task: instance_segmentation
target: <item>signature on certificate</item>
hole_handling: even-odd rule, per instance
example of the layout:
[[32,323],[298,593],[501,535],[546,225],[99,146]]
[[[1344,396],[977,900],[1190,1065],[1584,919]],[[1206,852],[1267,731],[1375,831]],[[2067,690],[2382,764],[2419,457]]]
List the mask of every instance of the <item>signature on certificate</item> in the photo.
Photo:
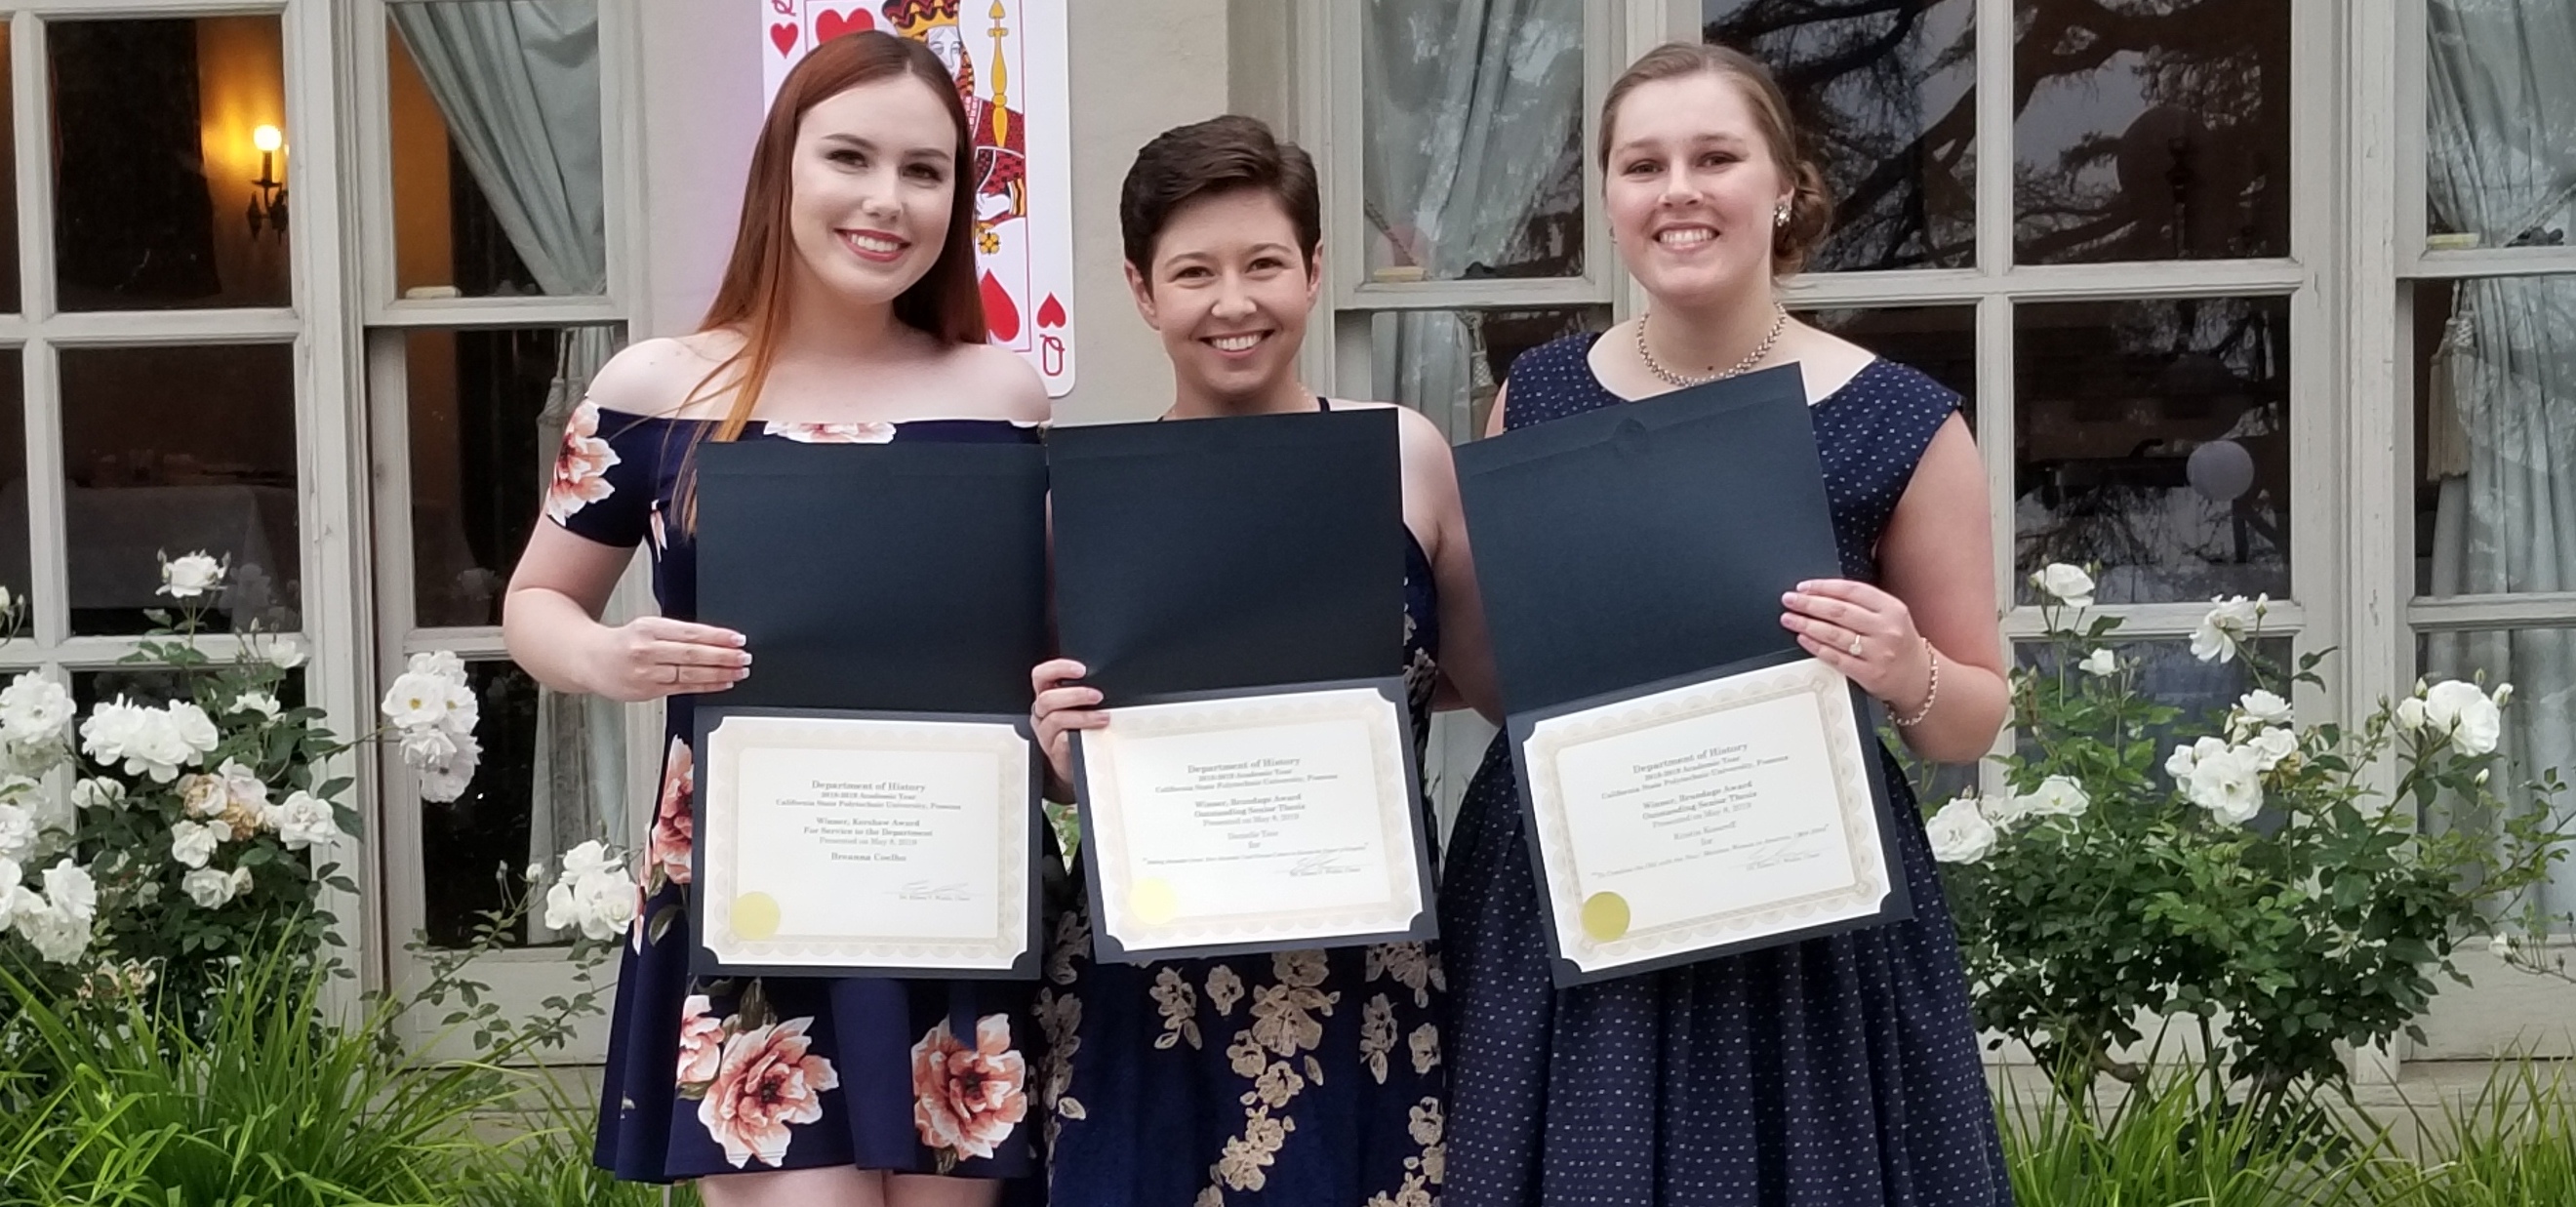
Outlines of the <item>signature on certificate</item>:
[[1329,851],[1305,855],[1289,868],[1288,875],[1295,877],[1308,877],[1350,874],[1359,870],[1343,861],[1345,852]]
[[973,896],[965,882],[935,882],[917,879],[899,886],[893,891],[897,899],[907,901],[932,901],[951,902],[971,900]]
[[1741,870],[1752,871],[1811,861],[1824,857],[1825,853],[1813,840],[1819,835],[1808,832],[1742,847]]

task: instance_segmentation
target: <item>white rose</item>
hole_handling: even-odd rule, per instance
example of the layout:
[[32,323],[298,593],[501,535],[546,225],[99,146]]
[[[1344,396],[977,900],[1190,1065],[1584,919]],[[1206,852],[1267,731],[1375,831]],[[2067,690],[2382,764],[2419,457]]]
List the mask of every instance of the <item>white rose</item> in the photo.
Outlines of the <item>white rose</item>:
[[1963,796],[1940,808],[1925,824],[1933,855],[1937,861],[1948,863],[1974,863],[1982,861],[1995,849],[1999,833],[1982,813],[1975,798]]
[[216,772],[231,805],[240,807],[255,816],[269,804],[269,789],[254,770],[228,758]]
[[2190,798],[2220,821],[2233,825],[2244,825],[2258,815],[2263,805],[2259,766],[2253,753],[2239,749],[2228,749],[2198,758],[2191,770],[2187,786]]
[[401,756],[406,764],[419,769],[442,763],[453,757],[458,749],[456,738],[444,729],[436,726],[422,726],[401,731],[400,748]]
[[2426,724],[2448,735],[2454,748],[2463,756],[2476,757],[2490,753],[2496,749],[2501,737],[2501,716],[2496,704],[2474,683],[2461,680],[2448,680],[2432,686],[2425,698],[2424,708]]
[[190,868],[204,868],[222,841],[229,837],[229,827],[220,821],[209,824],[183,819],[172,826],[171,853],[174,860]]
[[2240,641],[2259,626],[2259,620],[2269,599],[2261,595],[2250,601],[2241,596],[2213,599],[2213,606],[2197,625],[2191,640],[2191,650],[2195,658],[2205,662],[2227,663],[2234,658]]
[[2032,575],[2033,584],[2066,606],[2077,608],[2090,608],[2096,584],[2090,575],[2080,568],[2066,563],[2053,563]]
[[69,693],[63,686],[40,674],[30,672],[16,676],[6,689],[0,689],[0,736],[15,745],[32,746],[55,743],[63,739],[76,713],[75,705]]
[[2258,770],[2268,772],[2299,751],[2299,742],[2294,730],[2277,727],[2264,730],[2249,740],[2243,748],[2255,758]]
[[25,858],[33,851],[39,836],[33,815],[22,806],[12,803],[0,802],[0,859],[16,860]]
[[29,895],[21,902],[14,921],[18,932],[42,958],[54,963],[67,965],[79,960],[89,947],[92,926],[88,920],[75,919]]
[[329,803],[306,792],[297,791],[265,814],[284,845],[290,850],[303,850],[332,843],[342,836]]
[[2514,692],[2514,686],[2509,681],[2498,685],[2491,695],[2492,702],[2500,709],[2507,706]]
[[2394,712],[2394,721],[2398,728],[2410,734],[2420,732],[2426,725],[2426,712],[2425,701],[2418,697],[2410,697],[2399,702]]
[[2293,709],[2289,702],[2275,693],[2259,689],[2242,696],[2237,706],[2239,714],[2259,726],[2289,724],[2293,718]]
[[427,675],[461,685],[467,680],[465,664],[455,652],[447,650],[435,650],[414,654],[408,660],[406,668],[407,673]]
[[220,816],[227,806],[228,793],[223,780],[212,774],[193,774],[179,779],[178,785],[183,812],[188,816],[200,818]]
[[543,922],[549,930],[559,931],[578,928],[580,924],[579,907],[573,886],[569,881],[559,880],[547,889]]
[[419,772],[420,790],[423,799],[432,802],[446,802],[458,799],[470,785],[479,763],[480,745],[470,734],[453,736],[457,747],[456,753],[449,758],[422,768]]
[[2513,943],[2509,937],[2502,935],[2496,935],[2491,937],[2488,943],[2490,954],[2499,959],[2510,959],[2513,953]]
[[179,599],[191,599],[221,588],[225,570],[223,563],[201,551],[163,562],[163,585],[159,592]]
[[21,910],[31,912],[45,908],[42,899],[23,885],[21,871],[18,864],[10,860],[0,858],[0,933],[5,933]]
[[81,809],[109,809],[121,806],[126,798],[125,786],[117,780],[99,778],[82,778],[74,784],[71,795],[72,802]]
[[234,894],[232,874],[218,869],[206,868],[186,873],[181,879],[180,888],[199,907],[205,909],[218,908],[230,901]]
[[1985,795],[1977,799],[1978,811],[1999,831],[2006,830],[2024,820],[2032,814],[2031,797],[2012,795]]
[[576,883],[575,893],[581,902],[580,927],[586,936],[596,941],[611,941],[624,933],[632,923],[637,906],[635,885],[621,873],[601,873],[583,877]]
[[300,642],[292,636],[280,636],[269,643],[264,655],[267,661],[277,668],[283,670],[293,670],[303,665],[306,660],[306,653]]
[[2090,805],[2089,796],[2074,778],[2062,775],[2051,775],[2025,797],[2027,811],[2036,816],[2080,817]]
[[125,759],[125,747],[138,736],[145,710],[130,704],[121,697],[115,701],[98,703],[79,730],[85,752],[102,764],[117,764]]
[[2115,655],[2108,649],[2096,649],[2086,656],[2078,665],[2081,670],[2096,677],[2106,677],[2116,673],[2119,669],[2119,664]]
[[459,689],[456,685],[436,676],[417,672],[406,672],[395,680],[381,702],[380,709],[389,723],[403,730],[441,725],[449,712],[448,697]]
[[232,890],[236,897],[249,892],[254,887],[255,881],[251,870],[247,867],[237,867],[232,874]]
[[623,860],[613,855],[599,840],[588,840],[563,853],[562,857],[563,877],[568,880],[604,873],[625,874]]
[[274,721],[283,709],[280,701],[272,694],[257,692],[245,692],[234,701],[230,711],[238,713],[254,713],[269,721]]
[[2227,742],[2215,737],[2203,737],[2191,746],[2177,746],[2164,764],[2165,771],[2180,785],[2189,779],[2198,761],[2203,758],[2226,751],[2228,747]]
[[95,883],[88,872],[67,857],[43,872],[43,889],[49,908],[86,927],[95,917],[96,895]]

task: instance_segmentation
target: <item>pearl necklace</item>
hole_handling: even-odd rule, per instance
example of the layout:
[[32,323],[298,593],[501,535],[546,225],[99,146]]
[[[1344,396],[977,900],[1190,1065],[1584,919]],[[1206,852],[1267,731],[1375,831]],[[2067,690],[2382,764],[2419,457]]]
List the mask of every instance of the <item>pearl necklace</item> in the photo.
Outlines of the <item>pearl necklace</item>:
[[1659,379],[1674,387],[1687,387],[1732,377],[1749,371],[1767,355],[1783,333],[1789,317],[1784,307],[1775,303],[1775,320],[1766,335],[1744,358],[1728,369],[1693,378],[1665,367],[1650,351],[1646,337],[1647,316],[1640,316],[1635,329],[1636,349],[1644,366]]

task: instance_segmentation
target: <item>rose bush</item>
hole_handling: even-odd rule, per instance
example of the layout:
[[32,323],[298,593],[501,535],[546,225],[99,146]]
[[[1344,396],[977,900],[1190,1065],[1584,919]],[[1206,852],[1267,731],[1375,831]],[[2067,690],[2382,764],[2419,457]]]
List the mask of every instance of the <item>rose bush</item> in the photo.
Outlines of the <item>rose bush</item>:
[[[358,821],[343,800],[352,782],[328,769],[355,745],[329,732],[320,709],[284,706],[280,696],[305,654],[291,636],[243,632],[236,655],[220,663],[201,649],[200,624],[227,586],[225,564],[202,553],[164,560],[162,593],[179,602],[177,613],[154,613],[155,628],[126,662],[165,669],[172,699],[105,698],[81,717],[65,684],[45,672],[23,672],[0,691],[0,965],[73,1001],[95,985],[164,985],[193,1002],[227,961],[252,952],[312,953],[332,923],[319,900],[327,887],[354,893],[336,858]],[[476,768],[475,700],[453,653],[417,655],[382,703],[387,724],[358,740],[393,740],[421,774],[425,797],[452,800]],[[23,603],[0,595],[0,628],[15,635]]]
[[[1954,907],[1982,1028],[2030,1048],[2080,1110],[2098,1073],[2140,1083],[2150,1071],[2130,1056],[2143,1039],[2140,1019],[2175,1018],[2198,1030],[2215,1087],[2250,1086],[2259,1104],[2345,1078],[2343,1048],[2376,1045],[2407,1031],[2436,991],[2436,974],[2465,982],[2451,956],[2472,937],[2547,930],[2531,894],[2571,839],[2552,830],[2557,777],[2515,787],[2511,808],[2490,779],[2510,687],[2458,681],[2419,685],[2406,699],[2383,703],[2357,728],[2298,724],[2289,696],[2296,682],[2321,686],[2322,651],[2301,656],[2294,670],[2269,665],[2259,648],[2268,599],[2218,599],[2190,638],[2201,662],[2240,664],[2253,687],[2188,741],[2162,744],[2182,717],[2139,691],[2137,664],[2109,648],[2118,620],[2087,616],[2092,578],[2076,567],[2054,566],[2032,577],[2045,600],[2046,654],[2012,674],[2016,751],[1998,760],[2006,791],[1942,802],[1926,822]],[[2419,826],[2419,816],[2503,819],[2484,826]]]

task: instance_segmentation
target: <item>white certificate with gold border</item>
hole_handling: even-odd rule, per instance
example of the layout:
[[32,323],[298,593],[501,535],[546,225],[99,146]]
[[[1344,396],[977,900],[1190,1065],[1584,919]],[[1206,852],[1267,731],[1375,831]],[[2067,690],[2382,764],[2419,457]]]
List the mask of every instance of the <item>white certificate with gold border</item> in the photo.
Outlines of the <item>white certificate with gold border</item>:
[[1512,723],[1532,846],[1560,984],[1575,984],[1710,958],[1838,929],[1899,919],[1910,914],[1873,742],[1866,736],[1848,679],[1812,658],[1798,658],[1566,709]]
[[1024,719],[710,708],[698,717],[695,864],[691,896],[698,940],[693,972],[1025,978],[1036,974],[1036,766]]
[[1181,697],[1111,708],[1107,727],[1077,733],[1077,784],[1096,957],[1126,961],[1367,944],[1431,937],[1433,916],[1425,828],[1401,678]]

